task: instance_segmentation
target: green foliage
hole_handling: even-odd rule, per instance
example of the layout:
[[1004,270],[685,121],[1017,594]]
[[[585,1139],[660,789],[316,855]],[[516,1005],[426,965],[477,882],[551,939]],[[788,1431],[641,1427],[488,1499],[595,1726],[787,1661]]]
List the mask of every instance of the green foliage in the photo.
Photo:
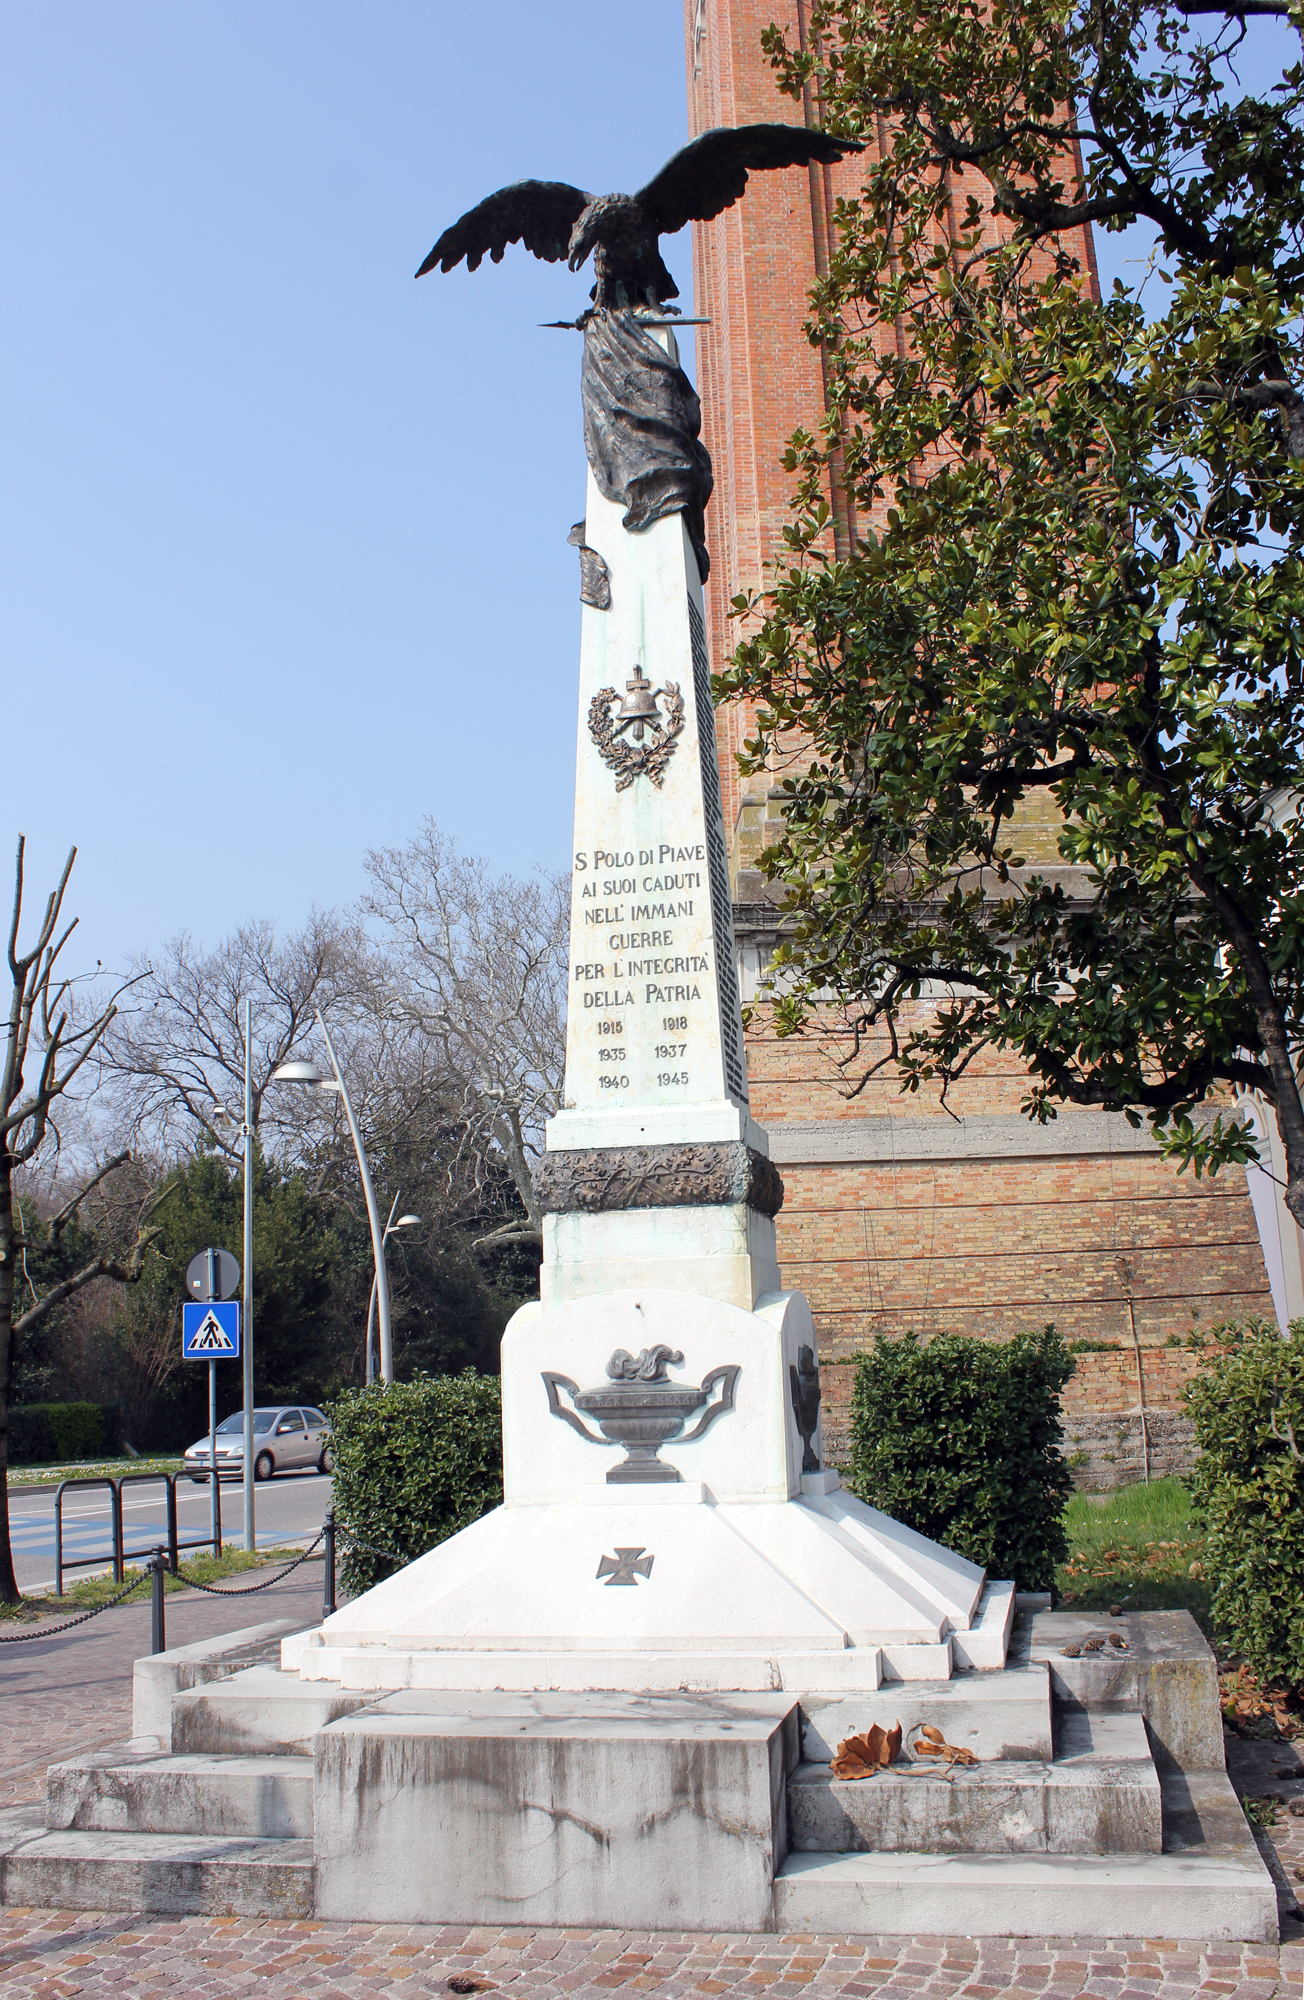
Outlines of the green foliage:
[[9,1462],[14,1465],[33,1465],[80,1462],[117,1455],[121,1447],[121,1416],[116,1406],[102,1406],[87,1402],[19,1405],[9,1411]]
[[1050,1325],[1037,1335],[1020,1335],[1001,1345],[951,1333],[922,1344],[913,1333],[895,1342],[882,1338],[857,1363],[852,1401],[850,1485],[859,1497],[988,1569],[992,1578],[1013,1578],[1023,1591],[1052,1589],[1057,1565],[1068,1554],[1062,1515],[1072,1481],[1061,1453],[1060,1395],[1074,1368],[1059,1333]]
[[1282,1340],[1274,1323],[1254,1319],[1242,1325],[1216,1329],[1217,1346],[1184,1391],[1200,1451],[1189,1483],[1193,1516],[1205,1532],[1215,1625],[1221,1638],[1262,1679],[1304,1686],[1304,1366],[1304,1320],[1292,1321],[1289,1339]]
[[[800,483],[781,573],[719,690],[756,707],[745,769],[785,772],[786,830],[765,864],[788,887],[793,928],[777,955],[776,1026],[790,1034],[833,994],[849,1013],[849,1078],[894,1066],[905,1090],[948,1088],[986,1048],[1015,1053],[1031,1074],[1026,1111],[1045,1123],[1066,1100],[1149,1120],[1171,1157],[1198,1173],[1255,1156],[1243,1118],[1191,1116],[1219,1085],[1255,1090],[1277,1107],[1293,1203],[1304,1218],[1304,1109],[1291,1055],[1304,1035],[1304,815],[1273,808],[1297,792],[1304,745],[1304,67],[1293,61],[1267,96],[1242,94],[1235,54],[1256,23],[1137,0],[1027,0],[1013,9],[964,0],[811,0],[799,48],[775,28],[766,37],[782,91],[819,107],[829,130],[866,139],[863,195],[836,207],[836,243],[813,295],[808,333],[823,349],[829,412],[821,434],[796,436],[788,460]],[[1085,272],[1082,222],[1117,229],[1151,223],[1164,267],[1151,308],[1120,285],[1101,300]],[[1031,801],[1048,805],[1049,852],[1022,852]]]
[[502,1502],[501,1398],[499,1380],[467,1371],[455,1377],[419,1377],[409,1382],[345,1391],[330,1404],[330,1445],[334,1459],[334,1503],[337,1519],[370,1550],[355,1549],[348,1538],[341,1538],[341,1575],[345,1589],[355,1595],[392,1571],[397,1565],[370,1551],[390,1551],[406,1560],[419,1556]]

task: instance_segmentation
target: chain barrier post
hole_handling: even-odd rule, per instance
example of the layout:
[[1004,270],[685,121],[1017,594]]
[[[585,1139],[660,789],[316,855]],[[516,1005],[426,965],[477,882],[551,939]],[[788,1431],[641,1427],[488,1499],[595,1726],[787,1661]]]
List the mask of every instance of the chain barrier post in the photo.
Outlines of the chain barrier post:
[[164,1583],[167,1552],[161,1545],[155,1551],[149,1565],[152,1571],[151,1650],[156,1655],[166,1651],[164,1596]]
[[166,1491],[166,1515],[170,1572],[175,1576],[178,1572],[178,1534],[176,1488],[176,1475],[165,1475]]
[[335,1527],[333,1506],[328,1506],[323,1524],[324,1546],[323,1607],[323,1619],[330,1616],[336,1611],[335,1544]]

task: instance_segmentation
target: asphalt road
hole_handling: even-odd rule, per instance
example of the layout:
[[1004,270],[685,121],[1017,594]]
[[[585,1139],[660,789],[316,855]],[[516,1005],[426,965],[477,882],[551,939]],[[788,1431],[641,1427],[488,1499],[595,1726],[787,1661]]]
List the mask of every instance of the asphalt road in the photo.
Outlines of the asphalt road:
[[[315,1471],[284,1473],[255,1487],[255,1517],[258,1546],[302,1545],[312,1540],[321,1526],[331,1492],[331,1478]],[[53,1588],[55,1555],[54,1488],[10,1495],[10,1526],[19,1588],[24,1591]],[[66,1493],[63,1505],[64,1558],[102,1558],[70,1572],[72,1579],[111,1567],[112,1546],[108,1487],[91,1487]],[[128,1558],[166,1541],[166,1512],[162,1478],[123,1491],[124,1550]],[[208,1485],[195,1485],[184,1475],[177,1480],[178,1536],[180,1544],[207,1536],[210,1522]],[[220,1486],[223,1542],[241,1546],[243,1530],[243,1498],[240,1483],[223,1481]]]

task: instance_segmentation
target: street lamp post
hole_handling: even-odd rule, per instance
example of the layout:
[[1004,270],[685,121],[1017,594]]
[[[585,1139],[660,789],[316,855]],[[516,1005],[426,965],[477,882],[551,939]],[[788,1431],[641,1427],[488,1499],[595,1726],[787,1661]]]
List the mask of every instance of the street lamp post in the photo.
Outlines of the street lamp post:
[[[372,1338],[377,1292],[376,1280],[374,1274],[369,1299],[366,1335],[364,1377],[367,1386],[371,1386],[375,1379]],[[382,1250],[390,1235],[404,1228],[419,1226],[422,1218],[411,1213],[400,1216],[395,1222],[395,1214],[402,1194],[400,1189],[395,1195],[382,1237]]]
[[247,1553],[256,1549],[254,1442],[253,1417],[254,1391],[253,1340],[253,1187],[255,1153],[251,1061],[252,1037],[252,996],[245,996],[244,1095],[243,1279],[244,1284],[242,1344],[243,1436],[243,1542]]
[[316,1016],[334,1071],[335,1083],[326,1081],[317,1065],[310,1061],[291,1061],[280,1066],[274,1073],[274,1080],[298,1082],[336,1090],[341,1097],[354,1146],[367,1209],[372,1238],[379,1333],[381,1378],[386,1384],[393,1381],[390,1297],[384,1254],[384,1232],[381,1225],[373,1187],[357,1121],[332,1042],[321,1012],[318,1008]]

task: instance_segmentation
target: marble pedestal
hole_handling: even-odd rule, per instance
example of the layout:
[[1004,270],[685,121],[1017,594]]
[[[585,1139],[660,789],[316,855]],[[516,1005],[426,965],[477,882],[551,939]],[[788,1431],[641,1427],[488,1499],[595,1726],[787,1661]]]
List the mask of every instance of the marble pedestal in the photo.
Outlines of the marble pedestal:
[[[996,1669],[1004,1664],[1013,1600],[1012,1585],[989,1585],[982,1570],[844,1492],[835,1473],[805,1474],[791,1386],[801,1350],[815,1342],[808,1306],[797,1293],[763,1294],[754,1311],[685,1291],[642,1287],[519,1310],[503,1342],[504,1505],[331,1616],[294,1657],[300,1673],[354,1689],[721,1690],[872,1691],[889,1679],[945,1679],[958,1667]],[[626,1467],[625,1447],[605,1442],[576,1406],[605,1384],[613,1354],[635,1355],[670,1349],[666,1384],[708,1385],[692,1417],[707,1427],[692,1441],[666,1440],[639,1480],[610,1479]]]

